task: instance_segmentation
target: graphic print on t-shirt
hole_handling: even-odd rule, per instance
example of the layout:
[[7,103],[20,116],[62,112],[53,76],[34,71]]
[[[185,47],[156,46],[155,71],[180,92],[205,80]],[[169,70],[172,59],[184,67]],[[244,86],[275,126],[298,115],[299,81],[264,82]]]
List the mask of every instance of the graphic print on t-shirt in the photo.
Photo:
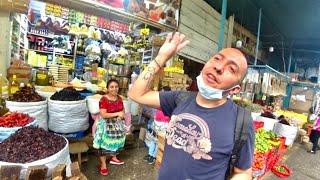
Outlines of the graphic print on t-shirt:
[[167,144],[172,146],[173,148],[180,149],[190,154],[193,158],[198,160],[202,159],[209,160],[213,160],[209,153],[212,149],[212,145],[210,137],[210,133],[209,128],[206,122],[201,118],[192,114],[186,113],[176,115],[172,115],[167,130]]

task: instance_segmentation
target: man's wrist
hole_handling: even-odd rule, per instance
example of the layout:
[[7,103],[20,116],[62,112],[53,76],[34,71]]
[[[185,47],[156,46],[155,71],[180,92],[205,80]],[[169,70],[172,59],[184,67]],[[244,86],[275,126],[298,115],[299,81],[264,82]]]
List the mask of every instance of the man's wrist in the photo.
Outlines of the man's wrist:
[[169,58],[166,57],[166,56],[158,54],[158,56],[155,56],[157,57],[153,60],[157,62],[156,63],[160,65],[160,67],[163,67]]

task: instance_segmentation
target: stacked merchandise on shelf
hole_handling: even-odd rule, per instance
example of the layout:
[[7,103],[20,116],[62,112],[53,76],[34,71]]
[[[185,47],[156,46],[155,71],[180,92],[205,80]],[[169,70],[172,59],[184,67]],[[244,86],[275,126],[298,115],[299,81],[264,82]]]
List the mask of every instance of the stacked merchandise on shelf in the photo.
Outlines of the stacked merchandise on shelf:
[[146,20],[150,20],[161,24],[165,24],[169,26],[175,27],[178,25],[179,15],[179,10],[181,2],[181,0],[170,0],[172,1],[164,0],[160,1],[150,0],[152,1],[147,0],[144,0],[140,1],[129,1],[129,3],[124,2],[120,1],[99,1],[85,2],[87,3],[91,3],[95,5],[95,6],[99,6],[103,8],[106,8],[111,7],[116,9],[119,11],[124,11],[124,14],[129,15],[133,14],[134,15],[138,16],[145,19]]
[[23,14],[13,14],[12,28],[11,35],[11,58],[15,59],[19,59],[24,60],[25,58],[26,41],[27,41],[25,37],[26,37],[27,29],[27,16]]
[[183,60],[178,58],[179,57],[175,57],[173,60],[173,61],[172,65],[169,66],[164,68],[164,76],[161,80],[161,87],[168,86],[174,91],[186,91],[186,90],[189,85],[187,84],[189,79],[188,75],[184,74],[184,70],[183,69],[184,65]]
[[70,68],[66,66],[60,65],[50,65],[49,67],[49,71],[53,77],[56,82],[67,83],[68,81],[68,71]]

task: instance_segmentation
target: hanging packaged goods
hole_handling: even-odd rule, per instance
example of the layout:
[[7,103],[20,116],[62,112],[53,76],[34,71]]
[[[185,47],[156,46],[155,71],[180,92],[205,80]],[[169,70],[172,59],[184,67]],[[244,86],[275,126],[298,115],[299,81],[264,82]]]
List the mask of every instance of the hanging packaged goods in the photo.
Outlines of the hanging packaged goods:
[[[73,0],[64,1],[63,2],[55,0],[48,0],[48,2],[53,3],[48,5],[45,13],[61,17],[68,18],[70,22],[86,23],[95,24],[96,19],[99,24],[105,24],[106,27],[109,24],[99,20],[99,17],[95,16],[90,16],[88,12],[93,12],[97,14],[104,14],[109,16],[113,16],[118,19],[120,19],[132,21],[145,23],[158,28],[168,28],[173,29],[178,26],[179,16],[179,12],[181,0],[165,1],[138,1],[134,0],[130,1],[124,1],[120,0],[114,1]],[[86,9],[87,13],[83,13],[76,11],[82,9]],[[71,7],[69,11],[60,6]]]
[[1,0],[0,3],[0,10],[2,11],[6,11],[22,13],[27,13],[28,11],[30,0]]

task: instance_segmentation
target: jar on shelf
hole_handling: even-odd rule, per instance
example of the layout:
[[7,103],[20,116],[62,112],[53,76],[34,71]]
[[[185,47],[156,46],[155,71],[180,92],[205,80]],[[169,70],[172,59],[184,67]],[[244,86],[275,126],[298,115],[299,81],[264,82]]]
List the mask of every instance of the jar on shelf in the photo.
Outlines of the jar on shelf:
[[129,78],[124,77],[123,80],[122,84],[123,82],[123,86],[121,86],[125,88],[128,87],[129,82]]
[[118,75],[124,75],[124,66],[123,65],[119,65],[117,71],[118,69]]
[[113,75],[118,75],[118,65],[113,65]]
[[123,75],[128,76],[130,76],[131,72],[131,68],[129,64],[126,64],[124,67],[123,71]]
[[108,74],[111,75],[113,75],[113,64],[109,64],[108,70]]
[[49,78],[48,71],[45,69],[39,69],[36,74],[36,85],[43,86],[48,86],[49,84]]

